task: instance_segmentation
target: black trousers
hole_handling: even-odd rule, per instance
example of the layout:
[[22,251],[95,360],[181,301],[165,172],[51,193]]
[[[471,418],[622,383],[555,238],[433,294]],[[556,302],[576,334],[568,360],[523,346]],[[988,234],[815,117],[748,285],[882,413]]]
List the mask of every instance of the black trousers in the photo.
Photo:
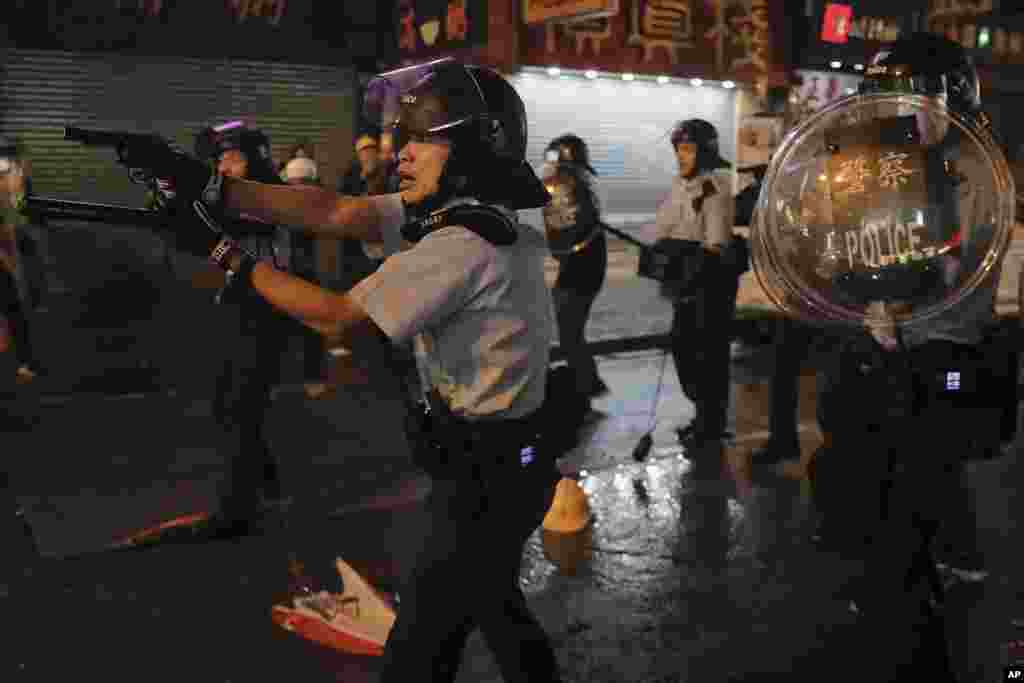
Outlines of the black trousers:
[[696,434],[715,438],[725,432],[728,418],[731,355],[730,351],[731,333],[738,287],[738,276],[717,271],[706,279],[704,285],[695,297],[675,302],[671,333],[673,357],[679,381],[685,395],[696,404]]
[[[941,530],[943,540],[959,554],[977,554],[976,523],[970,490],[966,487],[963,456],[973,445],[979,408],[968,401],[929,395],[920,382],[938,370],[963,368],[980,360],[977,349],[943,341],[930,342],[899,356],[842,349],[827,374],[820,401],[822,428],[830,445],[818,468],[823,485],[814,497],[821,502],[830,532],[851,540],[850,550],[864,560],[864,571],[857,585],[857,604],[864,610],[863,629],[874,657],[871,680],[904,681],[917,672],[947,668],[945,647],[928,604],[927,572],[932,570],[934,544]],[[981,414],[990,413],[991,435],[997,439],[998,409],[981,408]],[[908,382],[898,378],[908,371],[915,379]]]
[[590,395],[601,383],[595,358],[588,349],[585,337],[585,327],[597,293],[582,293],[572,290],[555,287],[552,291],[556,314],[559,334],[559,344],[565,352],[567,363],[575,378],[576,389],[584,395]]
[[[382,683],[447,683],[455,680],[468,635],[479,627],[507,683],[549,683],[561,680],[552,647],[544,631],[529,610],[518,580],[524,542],[542,521],[552,501],[558,474],[551,459],[539,458],[524,467],[514,458],[479,477],[435,477],[410,548],[409,569],[399,586],[401,604],[384,653]],[[488,457],[486,452],[479,450],[469,457]]]
[[34,367],[36,363],[31,334],[31,328],[25,305],[20,296],[14,275],[5,267],[0,266],[0,312],[7,320],[14,343],[16,356],[19,364]]
[[799,380],[802,362],[807,357],[812,336],[812,330],[808,325],[784,316],[777,321],[773,346],[774,358],[774,365],[770,388],[770,418],[769,423],[772,442],[784,446],[798,446],[798,422]]
[[589,396],[603,386],[593,354],[586,348],[585,329],[594,302],[604,284],[607,268],[607,241],[603,231],[598,229],[591,241],[579,252],[559,258],[559,271],[552,292],[558,327],[559,345],[565,352],[568,365],[575,376],[577,389],[584,395]]
[[254,513],[261,505],[261,497],[276,497],[280,495],[279,467],[272,455],[264,432],[271,403],[271,389],[279,381],[282,358],[290,334],[299,332],[292,321],[265,307],[252,304],[230,302],[220,304],[221,314],[226,317],[228,332],[222,339],[220,371],[216,379],[214,407],[214,416],[220,426],[218,449],[224,458],[226,470],[219,490],[221,511],[225,516],[244,518]]

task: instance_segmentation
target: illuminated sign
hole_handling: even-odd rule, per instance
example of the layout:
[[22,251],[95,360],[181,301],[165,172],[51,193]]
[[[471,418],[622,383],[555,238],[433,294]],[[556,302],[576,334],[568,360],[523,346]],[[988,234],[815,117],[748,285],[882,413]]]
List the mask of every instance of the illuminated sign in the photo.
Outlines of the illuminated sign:
[[523,0],[523,16],[525,23],[529,24],[557,20],[579,19],[612,16],[619,13],[619,0]]
[[837,43],[847,43],[852,21],[852,9],[849,5],[833,3],[826,3],[821,35],[821,39],[826,42]]
[[977,44],[977,48],[985,48],[989,47],[991,41],[990,34],[990,29],[987,27],[983,27],[978,31]]

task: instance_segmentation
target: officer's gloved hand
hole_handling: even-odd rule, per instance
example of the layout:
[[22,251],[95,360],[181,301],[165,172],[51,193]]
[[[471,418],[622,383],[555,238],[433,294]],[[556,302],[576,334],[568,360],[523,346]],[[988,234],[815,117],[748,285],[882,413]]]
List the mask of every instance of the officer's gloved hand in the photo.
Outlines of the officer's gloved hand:
[[[151,140],[135,140],[121,145],[118,149],[118,156],[123,164],[131,169],[138,169],[174,187],[178,201],[188,204],[199,199],[206,199],[208,203],[215,204],[220,200],[220,176],[216,175],[210,165],[188,155],[157,139]],[[216,187],[216,191],[208,198],[204,196],[210,186]]]
[[204,203],[196,199],[187,204],[180,201],[180,196],[172,186],[162,181],[160,194],[169,193],[174,197],[173,221],[170,239],[176,249],[211,261],[226,270],[229,256],[233,253],[242,252],[241,248],[230,236],[226,234],[217,219]]

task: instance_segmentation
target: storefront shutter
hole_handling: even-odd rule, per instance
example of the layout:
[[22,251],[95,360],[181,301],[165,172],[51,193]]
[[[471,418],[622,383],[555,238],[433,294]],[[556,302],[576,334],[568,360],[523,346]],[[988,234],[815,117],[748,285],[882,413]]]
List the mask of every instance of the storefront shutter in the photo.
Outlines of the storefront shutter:
[[[89,148],[63,139],[65,125],[160,134],[191,152],[194,134],[205,125],[241,118],[270,135],[275,161],[284,161],[294,143],[309,141],[328,185],[342,172],[350,161],[357,73],[351,68],[214,59],[125,56],[104,53],[9,49],[0,51],[0,135],[19,140],[29,161],[33,192],[39,196],[142,206],[146,190],[131,183],[112,149]],[[46,227],[26,226],[25,230],[36,239],[45,268],[49,293],[42,302],[47,314],[37,316],[35,335],[38,356],[52,372],[43,391],[132,391],[145,389],[145,378],[171,385],[203,384],[215,375],[217,359],[207,347],[225,332],[216,326],[221,318],[208,283],[196,280],[205,272],[198,259],[174,254],[159,237],[144,229],[60,221]]]
[[264,130],[271,138],[275,160],[284,161],[291,146],[304,139],[323,147],[331,130],[340,126],[351,130],[356,77],[354,70],[335,67],[232,60],[176,59],[92,53],[12,49],[0,52],[0,133],[20,140],[31,157],[34,189],[37,194],[101,201],[115,201],[139,205],[144,190],[130,185],[123,169],[115,165],[112,150],[92,149],[62,139],[65,125],[159,133],[190,151],[194,133],[204,125],[240,117]]

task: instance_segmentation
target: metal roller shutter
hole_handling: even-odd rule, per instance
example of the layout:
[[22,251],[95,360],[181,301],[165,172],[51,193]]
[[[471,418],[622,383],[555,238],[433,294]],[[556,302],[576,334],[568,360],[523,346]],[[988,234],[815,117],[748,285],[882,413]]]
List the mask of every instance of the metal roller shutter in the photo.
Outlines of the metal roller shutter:
[[304,139],[323,146],[331,130],[351,130],[356,83],[355,70],[336,67],[228,60],[147,58],[96,53],[14,50],[0,51],[0,133],[19,139],[31,153],[34,190],[39,194],[138,204],[144,191],[129,184],[123,170],[114,165],[112,151],[91,149],[63,140],[63,127],[70,124],[98,128],[160,133],[188,150],[192,148],[192,136],[203,125],[240,117],[264,129],[271,138],[275,160],[284,160],[290,147]]
[[[125,170],[116,163],[113,150],[90,148],[63,139],[65,125],[161,134],[187,150],[192,150],[194,135],[202,126],[240,117],[264,130],[271,138],[275,160],[284,161],[292,144],[310,140],[327,184],[343,172],[350,159],[357,80],[353,68],[228,60],[140,57],[99,53],[11,49],[0,50],[0,134],[18,139],[28,154],[34,193],[39,195],[141,206],[145,190],[130,183]],[[46,265],[50,294],[44,302],[49,313],[37,316],[34,335],[42,363],[52,371],[43,391],[99,390],[138,391],[155,375],[172,384],[204,386],[215,374],[217,359],[206,347],[218,334],[218,316],[209,290],[193,289],[199,260],[172,258],[162,241],[148,231],[124,227],[64,223],[45,229],[27,228],[37,240]]]

